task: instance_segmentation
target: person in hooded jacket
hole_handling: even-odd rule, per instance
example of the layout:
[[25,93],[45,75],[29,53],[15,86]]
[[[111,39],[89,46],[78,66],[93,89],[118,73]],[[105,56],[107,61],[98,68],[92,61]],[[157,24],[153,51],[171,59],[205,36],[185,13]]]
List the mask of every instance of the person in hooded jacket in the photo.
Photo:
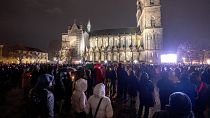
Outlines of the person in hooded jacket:
[[[113,111],[111,103],[110,98],[106,97],[105,94],[105,85],[102,83],[100,83],[96,85],[94,89],[93,94],[88,100],[88,103],[85,109],[85,111],[88,115],[92,110],[91,114],[97,118],[111,118],[113,115]],[[100,99],[101,101],[100,105],[99,106]],[[96,114],[96,112],[98,106],[98,110]]]
[[30,118],[54,118],[54,96],[52,92],[50,91],[50,87],[52,84],[52,80],[53,82],[54,77],[49,74],[43,74],[38,77],[38,79],[37,83],[34,88],[32,88],[29,94],[30,100],[30,107],[29,105],[30,113]]
[[188,75],[186,74],[181,74],[180,79],[179,78],[180,82],[176,84],[175,91],[176,92],[182,92],[188,95],[191,101],[193,110],[195,109],[195,100],[197,97],[196,86],[190,82],[190,79]]
[[164,110],[165,109],[165,105],[168,104],[169,96],[174,92],[175,88],[175,84],[169,79],[169,75],[168,72],[165,71],[161,73],[161,78],[162,79],[158,80],[157,85],[158,90],[159,88],[159,97],[161,105],[161,110]]
[[73,108],[76,118],[85,118],[86,116],[85,112],[84,111],[85,108],[87,103],[87,99],[85,93],[85,92],[87,89],[87,80],[86,80],[82,78],[81,78],[77,80],[75,84],[75,89],[71,98],[72,110]]
[[151,80],[149,80],[149,77],[147,73],[143,72],[141,76],[141,80],[139,82],[139,98],[140,104],[139,106],[138,117],[141,118],[143,110],[143,106],[144,108],[144,118],[148,118],[149,113],[149,109],[150,107],[154,107],[155,102],[154,91],[154,86]]
[[158,112],[155,112],[152,118],[194,118],[194,115],[192,109],[192,104],[190,98],[184,93],[180,92],[176,92],[172,94],[171,94],[169,98],[169,105],[166,105],[166,109]]

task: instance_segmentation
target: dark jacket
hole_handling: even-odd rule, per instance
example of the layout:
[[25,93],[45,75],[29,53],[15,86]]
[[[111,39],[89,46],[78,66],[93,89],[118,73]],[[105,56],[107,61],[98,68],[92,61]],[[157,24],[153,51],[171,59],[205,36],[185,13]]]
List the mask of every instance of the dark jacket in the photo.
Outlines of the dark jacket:
[[[48,74],[44,74],[44,75],[39,76],[38,81],[34,88],[30,91],[30,95],[31,99],[30,104],[31,102],[30,111],[30,117],[33,118],[39,118],[37,117],[44,118],[54,118],[54,96],[53,94],[48,88],[50,84],[53,80],[54,79],[53,76],[52,76]],[[41,96],[43,99],[43,105],[41,105],[41,108],[35,108],[35,106],[32,102],[32,101],[34,102],[33,98],[31,97],[34,95],[38,95],[39,97],[41,93],[42,94]],[[37,93],[39,94],[34,94]],[[40,106],[39,104],[38,106]]]
[[146,79],[142,80],[142,78],[139,83],[139,90],[140,96],[139,94],[140,103],[146,106],[153,107],[155,103],[155,99],[153,94],[154,92],[154,86],[151,80],[144,80]]

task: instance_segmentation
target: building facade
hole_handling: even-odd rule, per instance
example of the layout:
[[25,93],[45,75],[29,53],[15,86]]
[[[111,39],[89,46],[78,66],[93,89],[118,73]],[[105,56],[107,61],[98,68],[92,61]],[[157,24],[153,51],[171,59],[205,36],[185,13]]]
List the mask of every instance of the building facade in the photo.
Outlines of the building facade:
[[[62,47],[60,51],[63,62],[68,62],[68,57],[75,57],[71,50],[74,48],[77,52],[77,60],[81,59],[82,61],[97,62],[109,61],[114,62],[132,62],[135,60],[140,62],[153,63],[160,63],[160,55],[162,51],[163,47],[163,30],[161,22],[161,9],[160,0],[137,0],[137,10],[136,15],[137,23],[137,27],[133,28],[106,29],[101,30],[97,30],[91,31],[91,25],[89,20],[87,27],[87,32],[83,29],[74,23],[70,29],[68,29],[68,33],[62,35]],[[69,55],[70,52],[70,56]]]
[[84,30],[83,32],[83,28],[81,24],[80,26],[75,23],[70,27],[69,26],[68,31],[67,33],[63,33],[62,35],[61,50],[59,51],[60,55],[59,56],[61,57],[57,60],[61,61],[65,63],[71,63],[72,61],[76,61],[81,59],[83,54],[84,54],[85,44],[84,45],[85,41],[84,43],[85,34],[86,34]]
[[19,46],[2,46],[1,50],[2,52],[2,54],[0,58],[0,63],[10,64],[12,63],[17,64],[22,63],[26,64],[39,63],[47,63],[48,61],[48,53],[46,53],[42,51],[39,49],[29,47]]

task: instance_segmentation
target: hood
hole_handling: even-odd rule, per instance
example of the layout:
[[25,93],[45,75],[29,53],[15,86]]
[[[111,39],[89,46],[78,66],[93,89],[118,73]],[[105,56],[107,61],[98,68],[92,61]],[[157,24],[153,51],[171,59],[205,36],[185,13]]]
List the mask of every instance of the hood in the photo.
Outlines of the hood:
[[77,80],[75,85],[75,89],[79,91],[85,92],[87,89],[87,80],[81,78]]
[[166,106],[169,110],[176,113],[177,114],[185,115],[189,115],[192,111],[192,104],[190,98],[185,94],[181,92],[174,92],[176,93],[171,94],[169,98],[169,105]]
[[52,75],[48,74],[42,74],[44,75],[40,75],[38,78],[38,80],[36,84],[35,88],[41,88],[39,89],[43,88],[46,88],[50,86],[50,82],[51,84],[54,79],[54,77]]
[[105,97],[105,85],[102,83],[98,83],[100,84],[97,84],[94,88],[93,94],[98,97]]

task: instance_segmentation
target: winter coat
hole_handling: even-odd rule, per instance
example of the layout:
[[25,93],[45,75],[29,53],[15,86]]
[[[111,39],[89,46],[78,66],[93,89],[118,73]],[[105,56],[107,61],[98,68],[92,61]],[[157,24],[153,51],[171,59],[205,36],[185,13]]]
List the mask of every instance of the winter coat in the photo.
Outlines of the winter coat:
[[74,110],[74,112],[79,113],[84,111],[84,107],[85,108],[87,103],[87,99],[85,93],[84,93],[87,89],[87,80],[81,78],[77,80],[75,85],[75,89],[71,98],[71,101],[72,107]]
[[137,92],[138,88],[137,90],[138,86],[137,88],[138,84],[138,79],[137,78],[133,73],[132,75],[131,73],[130,78],[128,82],[128,92],[130,96],[136,97],[137,96]]
[[154,92],[154,86],[151,80],[140,80],[139,85],[139,91],[140,95],[139,96],[140,102],[141,104],[146,106],[153,107],[155,103],[155,99],[153,94]]
[[98,68],[95,68],[96,72],[96,76],[95,85],[100,84],[98,83],[103,83],[104,78],[102,70]]
[[24,88],[29,89],[31,88],[31,82],[30,84],[31,78],[31,73],[29,72],[24,72],[22,76],[22,88],[26,89]]
[[97,84],[94,89],[93,94],[88,100],[88,103],[86,109],[85,107],[85,111],[88,115],[91,110],[92,110],[92,115],[94,116],[99,102],[102,97],[104,98],[102,100],[96,116],[96,118],[111,118],[113,115],[113,111],[110,99],[109,98],[105,96],[105,85],[101,83],[99,84]]
[[176,89],[175,87],[176,90],[174,91],[181,92],[182,92],[188,95],[191,100],[193,109],[195,106],[195,98],[197,97],[196,86],[189,81],[181,81],[181,82],[176,84]]
[[[30,91],[30,94],[34,92],[35,91],[45,91],[45,95],[43,95],[47,97],[44,99],[46,99],[45,103],[46,101],[46,106],[43,107],[47,108],[43,110],[43,113],[39,114],[38,115],[36,110],[40,108],[34,108],[34,106],[29,107],[32,108],[31,111],[32,114],[31,115],[32,118],[38,118],[35,116],[40,116],[40,118],[54,118],[54,96],[52,92],[48,89],[50,85],[54,79],[54,77],[48,74],[43,74],[45,75],[42,75],[38,77],[38,81],[34,88]],[[36,114],[33,114],[34,113]]]

